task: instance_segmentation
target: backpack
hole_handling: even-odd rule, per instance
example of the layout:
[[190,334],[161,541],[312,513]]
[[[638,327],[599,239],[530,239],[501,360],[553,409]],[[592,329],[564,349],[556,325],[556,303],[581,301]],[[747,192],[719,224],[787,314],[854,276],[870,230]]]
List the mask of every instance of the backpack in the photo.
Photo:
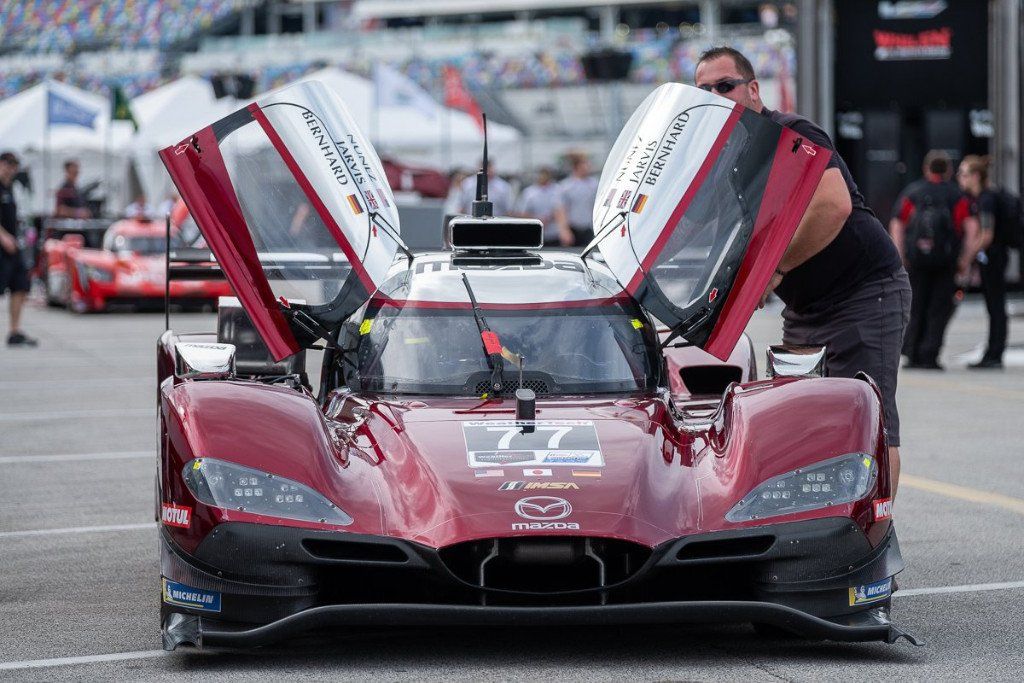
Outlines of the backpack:
[[959,241],[954,228],[954,223],[946,186],[935,184],[931,184],[913,197],[915,209],[906,227],[904,244],[907,261],[912,268],[926,270],[938,270],[947,268],[956,262],[959,251]]
[[1020,198],[1007,190],[1000,189],[997,193],[1000,214],[997,218],[997,223],[996,227],[1003,242],[1007,247],[1018,249],[1024,248],[1024,215]]

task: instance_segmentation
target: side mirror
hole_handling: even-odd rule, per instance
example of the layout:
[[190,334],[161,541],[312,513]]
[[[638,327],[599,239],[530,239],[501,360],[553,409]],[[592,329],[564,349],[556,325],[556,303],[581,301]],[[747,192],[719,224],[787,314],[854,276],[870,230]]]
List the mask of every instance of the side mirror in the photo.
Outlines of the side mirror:
[[826,369],[825,353],[826,347],[818,346],[773,345],[767,349],[767,374],[769,378],[794,376],[798,377],[811,376],[824,377]]
[[175,344],[175,374],[177,378],[197,380],[208,379],[229,379],[235,377],[235,346],[231,344],[211,343],[181,342]]

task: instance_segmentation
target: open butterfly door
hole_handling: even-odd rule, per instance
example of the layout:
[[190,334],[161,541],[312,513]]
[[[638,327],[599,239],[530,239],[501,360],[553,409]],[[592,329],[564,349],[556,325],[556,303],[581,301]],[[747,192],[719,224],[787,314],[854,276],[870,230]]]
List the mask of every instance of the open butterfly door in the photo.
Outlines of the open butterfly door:
[[398,212],[380,160],[336,93],[317,81],[291,85],[239,110],[160,152],[163,162],[227,277],[274,358],[279,361],[331,333],[378,288],[394,261],[401,242]]
[[594,209],[595,238],[590,247],[596,247],[627,292],[678,336],[724,360],[733,350],[790,241],[828,164],[830,153],[771,120],[719,96],[681,84],[664,84],[651,93],[627,122],[609,156],[602,173]]

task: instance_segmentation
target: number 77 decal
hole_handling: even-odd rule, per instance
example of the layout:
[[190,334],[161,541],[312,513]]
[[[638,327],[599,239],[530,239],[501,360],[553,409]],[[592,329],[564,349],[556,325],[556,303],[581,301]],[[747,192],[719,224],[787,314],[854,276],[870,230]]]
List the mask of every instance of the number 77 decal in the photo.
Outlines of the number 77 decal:
[[[511,442],[514,437],[524,433],[519,425],[512,427],[487,427],[487,431],[492,432],[504,432],[504,434],[499,440],[497,446],[497,450],[506,450],[511,448]],[[553,432],[549,438],[546,447],[549,449],[557,449],[563,437],[572,430],[571,426],[566,427],[554,426],[538,426],[534,429],[538,431]]]

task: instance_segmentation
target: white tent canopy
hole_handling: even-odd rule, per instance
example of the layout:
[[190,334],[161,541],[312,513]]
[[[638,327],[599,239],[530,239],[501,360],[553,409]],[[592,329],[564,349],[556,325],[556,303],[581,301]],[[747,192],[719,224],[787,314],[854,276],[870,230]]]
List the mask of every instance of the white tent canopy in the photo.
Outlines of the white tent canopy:
[[[35,189],[29,205],[21,207],[23,214],[50,212],[53,208],[53,197],[63,178],[62,166],[65,159],[74,158],[80,161],[81,169],[79,185],[106,180],[108,202],[120,206],[125,200],[125,182],[127,166],[127,150],[132,134],[131,123],[110,120],[110,102],[105,98],[57,81],[47,80],[0,102],[0,148],[14,152],[20,156],[24,167],[30,171]],[[51,96],[75,111],[94,113],[88,125],[64,122],[59,118],[50,124],[49,108]]]
[[[392,106],[377,108],[376,88],[374,82],[333,67],[328,67],[302,77],[298,81],[318,80],[338,92],[361,129],[365,131],[381,157],[391,157],[406,164],[430,166],[441,169],[457,166],[472,168],[478,165],[482,150],[483,136],[473,118],[466,113],[438,105],[438,116],[431,117],[420,109],[408,106]],[[498,124],[489,124],[488,130],[490,152],[496,160],[498,170],[511,170],[519,167],[520,133],[513,128]]]
[[139,127],[131,145],[131,156],[140,186],[151,205],[158,205],[173,192],[173,186],[157,154],[160,149],[176,143],[190,134],[229,114],[241,105],[232,98],[218,100],[209,81],[196,76],[186,76],[137,97],[130,102],[131,113]]

